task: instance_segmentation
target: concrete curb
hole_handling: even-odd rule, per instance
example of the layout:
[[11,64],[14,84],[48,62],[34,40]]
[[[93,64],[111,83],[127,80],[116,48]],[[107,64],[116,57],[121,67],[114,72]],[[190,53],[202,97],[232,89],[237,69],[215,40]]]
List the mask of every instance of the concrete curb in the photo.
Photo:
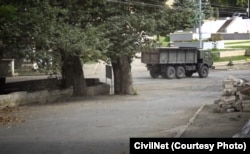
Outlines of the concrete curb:
[[212,70],[226,70],[228,71],[233,70],[246,69],[250,68],[250,63],[244,60],[241,60],[237,61],[233,61],[233,63],[234,65],[230,67],[231,66],[227,66],[228,64],[228,62],[218,62],[214,63],[211,69]]
[[[226,62],[216,62],[212,65],[215,66],[228,66],[226,65],[230,62],[228,61],[224,61]],[[246,64],[250,63],[245,60],[235,60],[237,61],[233,61],[232,60],[233,64],[237,65],[235,64]]]
[[194,121],[202,110],[206,105],[207,104],[205,104],[201,106],[196,112],[189,120],[187,124],[175,135],[175,138],[179,138],[183,135],[190,125],[194,123]]

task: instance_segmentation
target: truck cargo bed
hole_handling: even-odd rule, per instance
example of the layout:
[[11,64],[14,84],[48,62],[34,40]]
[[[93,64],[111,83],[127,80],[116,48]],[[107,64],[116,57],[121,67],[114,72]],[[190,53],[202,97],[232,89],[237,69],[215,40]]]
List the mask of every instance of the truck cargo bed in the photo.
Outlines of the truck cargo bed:
[[141,62],[147,64],[188,64],[197,63],[198,50],[194,48],[155,48],[155,49],[148,51],[142,52],[142,55]]

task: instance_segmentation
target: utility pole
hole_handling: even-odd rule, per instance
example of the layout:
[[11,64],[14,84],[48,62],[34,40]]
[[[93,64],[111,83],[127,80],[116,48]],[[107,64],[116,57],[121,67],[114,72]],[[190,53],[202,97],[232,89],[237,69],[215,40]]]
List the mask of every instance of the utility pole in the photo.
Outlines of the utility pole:
[[[248,24],[249,22],[248,29],[250,27],[250,17],[249,13],[250,11],[249,0],[248,1]],[[249,40],[250,38],[250,31],[248,30],[249,36]]]
[[249,12],[250,12],[249,0],[248,1],[248,18],[250,18]]
[[201,5],[202,1],[200,0],[199,1],[199,47],[202,48],[203,48],[202,39],[201,25],[202,15],[202,8],[201,10],[202,4]]

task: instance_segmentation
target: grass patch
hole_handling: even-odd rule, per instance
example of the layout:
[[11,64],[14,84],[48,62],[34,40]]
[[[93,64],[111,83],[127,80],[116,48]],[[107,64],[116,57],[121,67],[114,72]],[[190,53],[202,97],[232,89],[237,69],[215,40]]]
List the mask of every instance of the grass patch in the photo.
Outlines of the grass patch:
[[224,42],[225,45],[237,44],[248,43],[250,44],[250,41],[239,41],[237,42]]
[[238,49],[211,49],[210,52],[213,53],[224,51],[236,51]]
[[161,47],[169,47],[169,42],[160,42],[159,45]]
[[[158,43],[160,47],[168,47],[170,42],[170,40],[169,36],[160,36],[159,39]],[[155,37],[157,37],[156,35]]]
[[231,61],[243,60],[250,59],[250,56],[235,56],[231,57],[226,57],[220,58],[216,57],[218,58],[214,57],[213,56],[213,61],[216,62],[221,62],[228,61],[233,60]]
[[230,48],[237,49],[250,49],[250,46],[244,46],[240,45],[242,46],[229,46]]
[[224,42],[225,46],[229,48],[238,49],[250,49],[250,40],[244,40],[240,41],[234,41]]

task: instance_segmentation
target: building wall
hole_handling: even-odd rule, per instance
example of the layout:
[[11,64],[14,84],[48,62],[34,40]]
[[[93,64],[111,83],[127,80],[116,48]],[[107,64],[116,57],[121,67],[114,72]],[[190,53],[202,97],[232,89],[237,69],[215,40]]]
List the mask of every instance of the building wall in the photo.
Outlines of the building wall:
[[250,19],[243,19],[239,17],[234,17],[234,19],[228,26],[226,29],[226,33],[250,33]]
[[[202,46],[203,44],[202,48],[205,49],[211,49],[215,48],[220,49],[224,49],[224,41],[218,41],[216,42],[202,42]],[[201,48],[200,45],[201,44],[197,41],[198,42],[175,42],[172,44],[176,47],[192,47]]]
[[[234,17],[232,22],[228,25],[226,29],[226,33],[249,33],[250,31],[250,19],[243,19],[240,17]],[[231,18],[224,18],[226,19],[212,20],[205,20],[203,26],[202,24],[201,29],[202,33],[217,33],[220,28],[226,21],[230,19]],[[197,27],[194,31],[194,32],[198,32],[198,28]]]
[[[223,24],[225,23],[226,19],[222,20],[205,20],[204,23],[201,28],[202,33],[216,33]],[[198,28],[196,31],[198,32]]]
[[[186,41],[199,40],[199,35],[198,33],[186,32],[176,32],[178,33],[174,33],[170,34],[170,41],[174,42],[175,41]],[[207,39],[211,37],[211,33],[203,33],[201,36],[203,40]]]

